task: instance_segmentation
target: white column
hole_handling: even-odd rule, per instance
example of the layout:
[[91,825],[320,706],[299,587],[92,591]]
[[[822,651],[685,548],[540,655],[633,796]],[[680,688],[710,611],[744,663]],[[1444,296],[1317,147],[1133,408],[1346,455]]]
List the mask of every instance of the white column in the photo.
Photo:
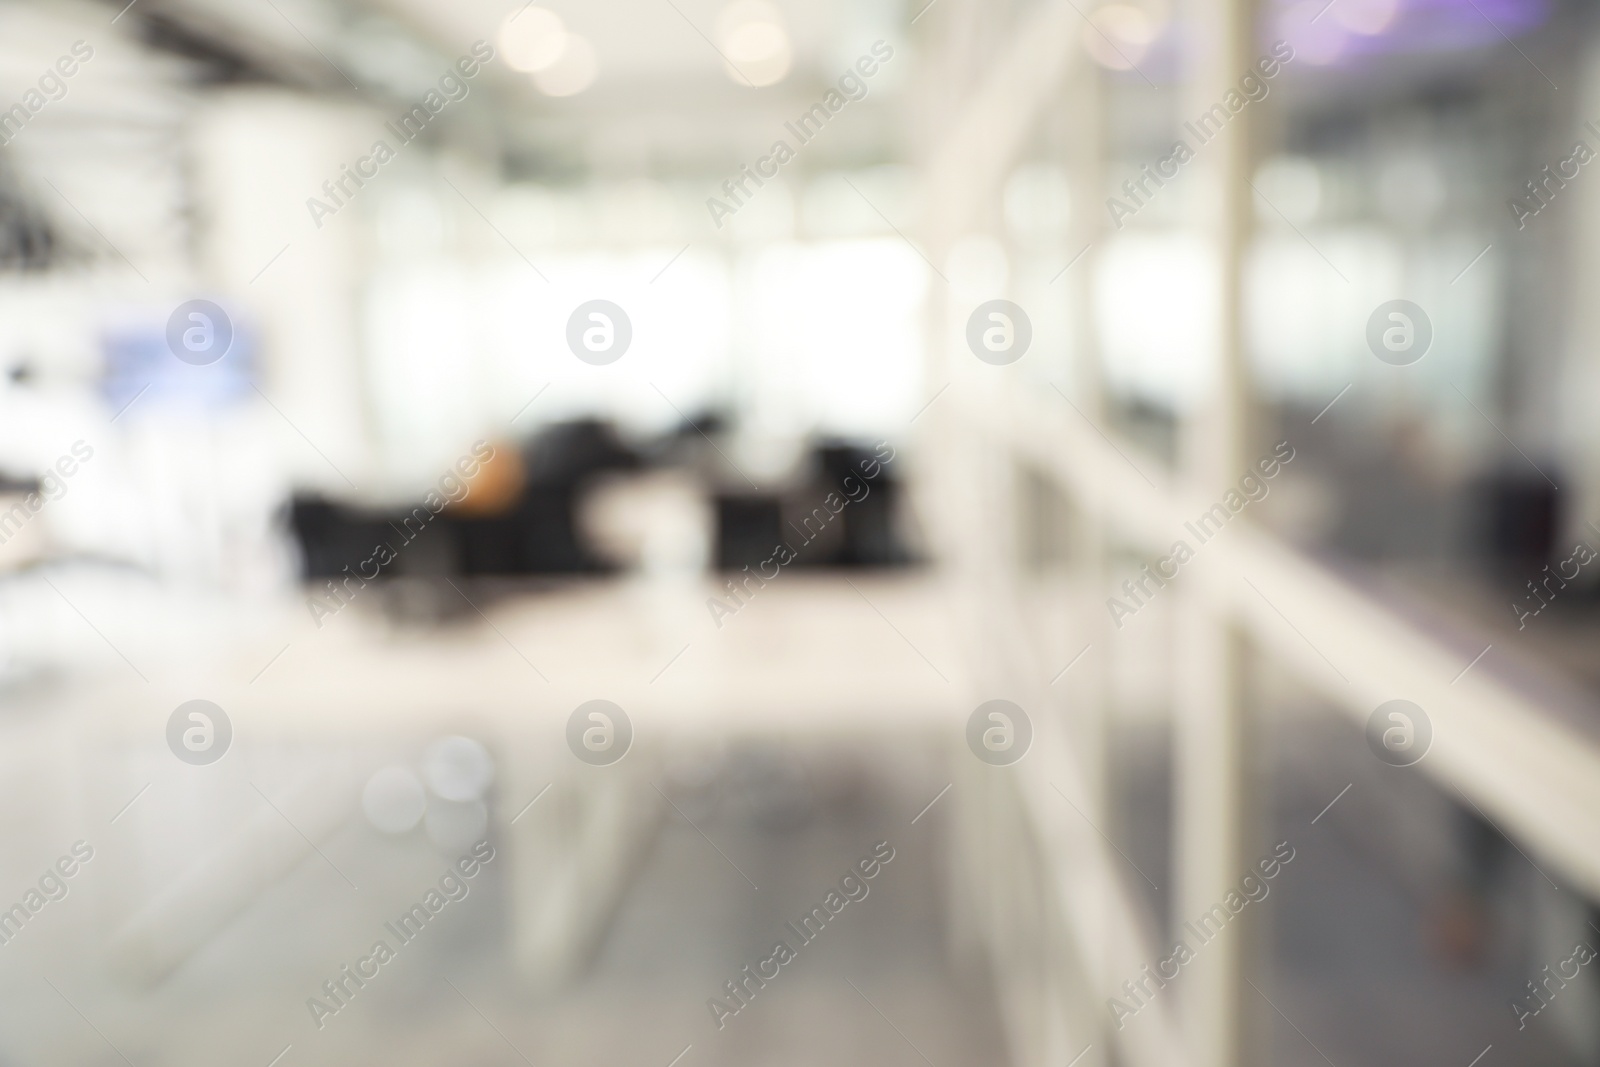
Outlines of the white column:
[[[1200,598],[1194,585],[1177,587],[1175,719],[1175,813],[1176,927],[1218,904],[1244,874],[1252,839],[1249,817],[1255,806],[1250,787],[1248,743],[1252,731],[1245,710],[1245,649],[1242,634]],[[1248,439],[1248,386],[1243,347],[1242,268],[1252,219],[1251,148],[1254,110],[1247,106],[1207,143],[1197,146],[1192,168],[1194,223],[1207,247],[1219,299],[1208,351],[1213,361],[1205,392],[1189,415],[1181,437],[1180,472],[1202,500],[1241,476]],[[1196,948],[1198,958],[1187,968],[1180,994],[1185,1039],[1197,1067],[1244,1067],[1253,1061],[1244,1021],[1255,1009],[1256,995],[1246,983],[1247,943],[1243,924]],[[1255,60],[1253,0],[1194,0],[1194,65],[1182,112],[1191,119],[1221,101]]]
[[365,202],[359,193],[317,227],[307,206],[308,198],[330,199],[321,187],[367,151],[384,130],[381,118],[366,110],[336,107],[284,92],[247,90],[226,94],[214,101],[197,121],[192,143],[203,222],[202,277],[239,309],[243,327],[259,334],[260,388],[282,413],[265,412],[265,420],[279,423],[281,456],[300,481],[348,495],[350,488],[338,471],[360,486],[368,450],[365,388],[357,319]]

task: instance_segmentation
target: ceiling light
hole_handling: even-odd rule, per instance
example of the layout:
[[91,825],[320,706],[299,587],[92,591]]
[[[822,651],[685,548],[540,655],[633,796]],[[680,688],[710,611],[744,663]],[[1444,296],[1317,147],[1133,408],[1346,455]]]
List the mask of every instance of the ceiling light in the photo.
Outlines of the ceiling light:
[[503,25],[498,36],[498,45],[508,65],[519,72],[531,73],[546,70],[558,62],[568,48],[568,35],[560,16],[545,8],[530,6],[509,17]]
[[566,97],[582,92],[592,85],[598,74],[598,60],[594,49],[587,39],[575,33],[566,33],[566,47],[556,62],[532,75],[535,84],[543,94],[553,97]]
[[717,21],[718,46],[726,61],[725,70],[729,77],[739,84],[761,87],[778,83],[789,73],[792,65],[792,50],[788,33],[778,9],[766,0],[736,0],[724,8]]
[[739,26],[729,33],[725,40],[727,55],[730,60],[737,63],[761,63],[788,52],[788,38],[782,27],[771,22],[751,22]]

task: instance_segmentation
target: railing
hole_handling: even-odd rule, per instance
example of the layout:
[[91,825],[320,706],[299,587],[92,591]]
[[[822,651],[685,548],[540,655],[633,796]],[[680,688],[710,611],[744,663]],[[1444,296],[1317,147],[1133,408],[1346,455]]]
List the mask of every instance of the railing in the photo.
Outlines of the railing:
[[[1221,489],[1244,473],[1248,382],[1238,357],[1242,250],[1248,237],[1249,114],[1229,130],[1235,146],[1202,162],[1219,190],[1203,230],[1219,269],[1223,304],[1210,348],[1221,353],[1210,404],[1184,429],[1178,475],[1101,434],[1098,382],[1092,366],[1075,367],[1077,412],[1050,390],[1034,391],[1006,369],[977,364],[948,325],[971,309],[936,301],[929,380],[948,387],[918,424],[929,454],[918,498],[962,587],[975,678],[1037,710],[1035,756],[999,774],[969,767],[959,837],[969,872],[980,934],[1001,978],[1016,1063],[1062,1065],[1088,1046],[1081,1067],[1105,1062],[1108,1044],[1118,1044],[1122,1063],[1153,1066],[1242,1067],[1252,1059],[1243,1035],[1248,1003],[1244,952],[1235,939],[1184,973],[1180,1018],[1171,998],[1153,1002],[1135,1025],[1115,1030],[1102,1006],[1123,980],[1157,957],[1125,864],[1102,838],[1106,685],[1081,679],[1071,706],[1044,681],[1052,674],[1023,625],[1011,526],[1017,508],[1008,488],[1018,469],[1035,471],[1067,497],[1081,515],[1079,569],[1087,589],[1080,641],[1114,642],[1104,604],[1111,543],[1159,557],[1214,500],[1201,489]],[[1592,898],[1600,898],[1600,745],[1560,719],[1557,710],[1479,670],[1462,673],[1471,658],[1244,517],[1236,518],[1162,594],[1175,608],[1174,690],[1176,911],[1195,915],[1221,896],[1249,861],[1248,723],[1241,680],[1248,656],[1270,657],[1363,728],[1378,704],[1401,697],[1425,708],[1434,726],[1432,748],[1417,770],[1476,807],[1538,863]],[[1078,129],[1077,248],[1100,242],[1099,123],[1093,73],[1073,67],[1083,20],[1072,0],[1043,0],[1018,19],[1012,39],[929,160],[924,183],[926,221],[917,236],[932,263],[992,215],[1002,181],[1041,122],[1062,120]],[[1220,42],[1187,91],[1203,96],[1251,49],[1254,14],[1246,0],[1216,0],[1199,13]],[[1078,308],[1087,310],[1093,253],[1061,284],[1079,286]],[[1094,325],[1078,322],[1079,351],[1093,351]],[[1007,810],[1020,815],[1028,833],[1008,829]]]

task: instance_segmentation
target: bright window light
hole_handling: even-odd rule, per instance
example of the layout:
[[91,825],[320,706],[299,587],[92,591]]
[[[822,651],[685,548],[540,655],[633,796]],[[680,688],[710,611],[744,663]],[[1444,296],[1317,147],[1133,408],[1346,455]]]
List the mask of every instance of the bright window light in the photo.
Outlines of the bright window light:
[[755,422],[843,434],[867,434],[898,430],[922,404],[923,339],[922,307],[929,269],[918,255],[897,238],[769,246],[741,265],[741,349],[752,353],[750,365],[741,368]]
[[1112,239],[1103,251],[1095,284],[1107,384],[1114,391],[1172,411],[1187,411],[1206,388],[1212,357],[1209,342],[1214,333],[1218,293],[1215,272],[1199,239],[1179,234],[1138,234],[1129,232]]

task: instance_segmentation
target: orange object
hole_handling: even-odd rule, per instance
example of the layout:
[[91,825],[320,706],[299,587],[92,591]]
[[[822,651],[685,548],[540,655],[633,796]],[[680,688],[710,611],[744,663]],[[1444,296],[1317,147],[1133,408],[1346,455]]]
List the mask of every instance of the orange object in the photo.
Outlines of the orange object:
[[456,514],[483,517],[504,514],[514,506],[525,483],[526,473],[520,453],[512,442],[501,441],[493,444],[493,453],[467,481],[469,493],[448,509]]

